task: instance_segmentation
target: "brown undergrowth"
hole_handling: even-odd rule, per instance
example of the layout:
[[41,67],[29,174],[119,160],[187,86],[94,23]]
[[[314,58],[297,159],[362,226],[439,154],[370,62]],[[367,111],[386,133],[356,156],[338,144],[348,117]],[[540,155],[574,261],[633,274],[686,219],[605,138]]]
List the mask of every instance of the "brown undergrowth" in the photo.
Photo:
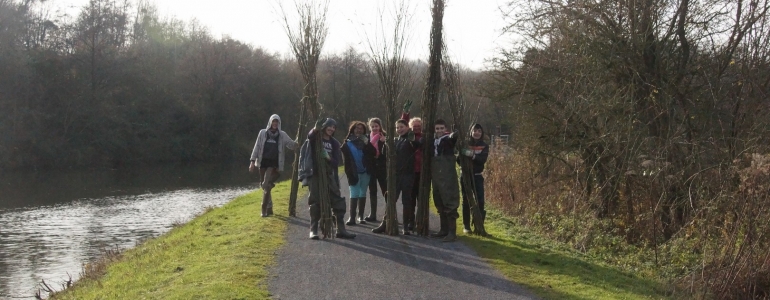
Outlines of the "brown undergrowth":
[[[643,155],[633,159],[616,188],[618,196],[604,215],[597,214],[596,203],[601,203],[602,191],[607,185],[581,173],[583,161],[577,156],[566,153],[555,159],[544,159],[529,149],[515,149],[502,146],[493,149],[487,164],[487,203],[516,219],[520,223],[596,258],[641,275],[671,283],[673,296],[679,298],[714,299],[768,299],[770,295],[770,241],[768,237],[770,214],[770,154],[749,154],[731,164],[705,168],[693,178],[678,179],[666,164]],[[685,205],[669,206],[670,199],[680,201]]]

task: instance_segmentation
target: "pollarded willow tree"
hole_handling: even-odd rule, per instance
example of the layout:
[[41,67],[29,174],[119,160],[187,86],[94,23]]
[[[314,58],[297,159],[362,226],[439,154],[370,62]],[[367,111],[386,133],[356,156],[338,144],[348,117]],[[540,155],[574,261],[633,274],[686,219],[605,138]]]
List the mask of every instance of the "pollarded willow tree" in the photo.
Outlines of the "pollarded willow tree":
[[[422,102],[423,124],[422,128],[423,132],[423,144],[428,145],[433,143],[432,126],[436,118],[436,111],[439,97],[441,82],[441,70],[443,43],[443,24],[444,4],[444,0],[433,0],[432,9],[432,21],[430,37],[430,56],[428,62],[429,64],[426,85],[423,91]],[[425,236],[429,236],[429,212],[430,208],[429,203],[431,188],[431,165],[429,147],[423,147],[423,156],[419,192],[417,203],[416,230],[418,234]]]
[[[322,1],[311,0],[304,2],[295,1],[296,23],[291,23],[288,13],[279,1],[279,7],[282,13],[282,19],[285,31],[289,39],[290,45],[305,83],[303,90],[303,96],[300,101],[300,113],[297,140],[301,142],[307,138],[307,121],[319,117],[321,107],[318,101],[316,74],[319,59],[328,31],[328,27],[326,23],[326,17],[328,9],[328,0]],[[289,216],[296,216],[296,204],[299,185],[298,174],[299,151],[295,151],[295,155],[292,172],[292,180],[289,203]],[[326,220],[320,226],[325,237],[331,232],[331,227]],[[330,219],[330,215],[325,219],[322,215],[322,220]],[[321,193],[325,196],[329,193]]]
[[400,1],[393,9],[392,32],[385,28],[389,23],[385,18],[385,10],[380,10],[375,32],[372,36],[367,35],[367,41],[369,52],[379,84],[381,99],[386,111],[386,128],[393,136],[387,138],[386,146],[387,164],[387,176],[386,213],[383,221],[386,225],[386,233],[390,235],[398,235],[398,229],[396,205],[397,198],[395,176],[396,162],[395,151],[389,150],[395,147],[394,141],[396,137],[395,123],[398,119],[396,110],[404,100],[400,99],[411,76],[408,71],[405,55],[409,40],[408,30],[411,18],[410,8],[405,1]]

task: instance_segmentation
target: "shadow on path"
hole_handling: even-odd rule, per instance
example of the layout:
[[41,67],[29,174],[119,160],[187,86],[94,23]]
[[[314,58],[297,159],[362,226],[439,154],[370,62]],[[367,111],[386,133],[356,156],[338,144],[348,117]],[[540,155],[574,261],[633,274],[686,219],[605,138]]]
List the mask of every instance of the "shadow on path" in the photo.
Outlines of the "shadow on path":
[[[536,299],[531,293],[505,279],[500,273],[493,269],[471,249],[462,243],[443,243],[436,239],[430,239],[418,236],[390,236],[371,233],[371,228],[377,225],[372,223],[346,227],[359,236],[352,240],[335,239],[315,240],[308,239],[309,217],[305,199],[299,199],[297,209],[298,217],[288,219],[287,241],[278,255],[276,267],[272,268],[268,288],[274,299],[351,299],[355,298],[386,299]],[[384,212],[384,200],[380,198],[378,212]],[[347,182],[343,176],[341,186],[347,187]],[[430,223],[437,227],[438,221],[432,219]],[[343,194],[347,194],[347,188],[343,188]]]

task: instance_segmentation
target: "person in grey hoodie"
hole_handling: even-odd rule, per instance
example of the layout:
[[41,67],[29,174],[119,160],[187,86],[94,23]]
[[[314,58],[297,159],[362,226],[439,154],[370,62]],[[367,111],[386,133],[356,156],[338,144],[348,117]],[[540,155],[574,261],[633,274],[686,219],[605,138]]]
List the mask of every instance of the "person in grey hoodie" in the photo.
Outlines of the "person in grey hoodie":
[[261,187],[263,191],[262,211],[261,216],[265,217],[273,214],[272,205],[271,190],[274,186],[284,168],[284,147],[293,150],[298,146],[297,141],[291,139],[287,133],[281,130],[281,119],[277,114],[273,114],[268,121],[267,128],[260,131],[251,155],[249,171],[253,173],[258,167],[261,180]]

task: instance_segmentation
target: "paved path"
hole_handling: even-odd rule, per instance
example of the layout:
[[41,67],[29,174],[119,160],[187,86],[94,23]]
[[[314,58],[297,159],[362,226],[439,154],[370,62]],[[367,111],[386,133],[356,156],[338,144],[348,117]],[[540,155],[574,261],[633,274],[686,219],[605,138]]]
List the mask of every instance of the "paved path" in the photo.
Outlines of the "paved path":
[[[391,236],[370,233],[377,224],[366,224],[346,227],[358,236],[352,240],[336,239],[308,240],[309,216],[306,199],[299,199],[298,204],[298,217],[290,218],[286,244],[278,253],[277,266],[272,269],[268,288],[274,299],[537,299],[530,293],[510,282],[485,262],[472,250],[460,242],[444,243],[437,239],[430,239],[418,236]],[[379,202],[378,219],[382,219],[385,209],[382,197]],[[343,175],[341,184],[344,196],[348,196],[347,182]],[[431,224],[433,231],[437,230],[439,220],[432,215]],[[399,200],[399,217],[401,204]]]

